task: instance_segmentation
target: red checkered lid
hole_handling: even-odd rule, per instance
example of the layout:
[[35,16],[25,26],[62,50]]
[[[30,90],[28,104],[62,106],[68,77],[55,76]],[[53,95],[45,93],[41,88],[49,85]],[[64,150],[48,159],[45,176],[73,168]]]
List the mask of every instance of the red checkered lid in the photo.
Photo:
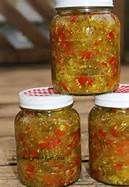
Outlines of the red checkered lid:
[[99,106],[107,107],[118,108],[129,108],[129,84],[120,84],[118,89],[115,92],[106,94],[97,95],[95,98],[95,104]]
[[20,106],[23,108],[39,110],[49,110],[61,108],[71,105],[73,102],[73,97],[69,95],[65,95],[57,94],[54,92],[53,87],[41,87],[39,88],[33,88],[22,91],[19,94]]

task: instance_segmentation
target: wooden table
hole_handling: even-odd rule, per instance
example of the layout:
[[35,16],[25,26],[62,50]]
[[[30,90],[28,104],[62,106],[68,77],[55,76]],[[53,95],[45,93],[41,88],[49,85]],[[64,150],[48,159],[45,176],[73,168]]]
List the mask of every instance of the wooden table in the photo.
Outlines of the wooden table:
[[[43,86],[47,86],[51,85],[51,73],[49,67],[39,66],[30,67],[8,68],[0,68],[0,187],[21,187],[23,186],[19,181],[17,177],[16,160],[15,148],[14,129],[14,118],[17,112],[19,111],[17,94],[20,90],[33,87]],[[76,110],[80,113],[81,120],[82,142],[82,173],[79,181],[72,185],[72,187],[82,187],[80,186],[89,187],[106,187],[106,185],[98,183],[89,177],[87,170],[88,166],[88,142],[87,133],[88,135],[87,124],[88,114],[90,110],[94,104],[93,97],[75,97],[75,105]],[[121,83],[129,83],[129,67],[122,67],[121,78]]]

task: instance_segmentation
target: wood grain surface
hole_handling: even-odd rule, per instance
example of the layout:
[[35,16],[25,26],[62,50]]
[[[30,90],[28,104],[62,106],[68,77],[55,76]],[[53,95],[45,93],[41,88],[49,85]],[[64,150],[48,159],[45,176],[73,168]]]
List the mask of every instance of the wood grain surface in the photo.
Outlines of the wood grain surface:
[[[34,87],[47,86],[51,85],[51,74],[50,67],[46,66],[30,66],[32,67],[26,66],[28,67],[21,67],[13,68],[15,67],[7,68],[0,68],[0,187],[22,187],[19,181],[17,176],[16,163],[15,142],[14,133],[14,119],[16,114],[19,110],[18,102],[18,98],[17,96],[19,91],[29,88]],[[94,96],[87,96],[79,97],[74,97],[75,101],[74,108],[79,112],[81,120],[81,127],[82,149],[82,171],[81,178],[76,183],[70,186],[77,187],[105,187],[106,185],[98,183],[89,177],[87,170],[88,166],[88,126],[87,128],[88,120],[88,114],[94,104]],[[129,83],[129,67],[122,67],[121,76],[121,83]]]

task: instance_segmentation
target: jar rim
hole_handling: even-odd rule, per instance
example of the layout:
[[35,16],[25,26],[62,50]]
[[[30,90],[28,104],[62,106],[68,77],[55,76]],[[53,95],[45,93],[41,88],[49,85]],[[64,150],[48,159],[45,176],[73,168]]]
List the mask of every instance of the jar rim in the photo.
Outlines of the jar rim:
[[69,106],[73,104],[73,97],[70,95],[63,95],[55,93],[53,87],[41,87],[37,88],[32,88],[19,92],[19,97],[20,107],[28,109],[39,110],[52,110],[62,108]]
[[129,108],[129,84],[120,84],[119,88],[114,92],[112,93],[102,94],[95,96],[95,105],[101,106],[104,107],[119,108]]

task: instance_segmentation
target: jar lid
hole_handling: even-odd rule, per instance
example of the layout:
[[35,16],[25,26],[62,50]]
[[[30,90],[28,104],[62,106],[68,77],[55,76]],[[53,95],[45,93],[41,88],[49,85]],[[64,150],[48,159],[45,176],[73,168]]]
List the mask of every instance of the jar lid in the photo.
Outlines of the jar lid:
[[113,7],[113,0],[56,0],[56,8],[60,8],[73,7]]
[[53,89],[53,87],[42,87],[38,88],[33,88],[22,91],[19,94],[20,106],[23,108],[29,109],[42,110],[49,110],[62,108],[71,105],[73,102],[73,97],[68,95],[66,95],[56,94]]
[[99,106],[105,107],[118,108],[129,108],[129,85],[127,84],[121,84],[118,89],[114,92],[113,93],[103,94],[95,96],[95,104]]

